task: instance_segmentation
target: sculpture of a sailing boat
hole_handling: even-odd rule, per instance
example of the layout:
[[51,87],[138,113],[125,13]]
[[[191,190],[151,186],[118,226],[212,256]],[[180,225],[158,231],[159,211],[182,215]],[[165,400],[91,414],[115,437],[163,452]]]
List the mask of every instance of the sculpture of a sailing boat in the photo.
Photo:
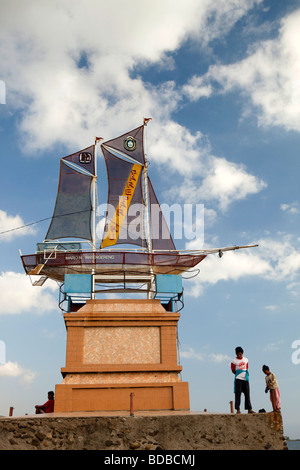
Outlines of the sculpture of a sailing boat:
[[[21,256],[26,274],[42,276],[36,285],[40,285],[48,278],[64,283],[66,275],[80,274],[93,276],[93,287],[96,282],[118,282],[125,279],[149,281],[150,290],[155,290],[155,277],[162,275],[179,275],[199,264],[208,254],[243,248],[238,246],[212,250],[186,251],[177,250],[165,220],[147,171],[148,164],[144,146],[144,131],[149,119],[144,119],[143,125],[111,140],[101,143],[101,148],[106,164],[108,179],[108,207],[101,245],[96,247],[97,161],[97,149],[100,139],[96,137],[94,145],[60,159],[60,176],[58,190],[54,212],[44,243],[39,243],[35,254]],[[116,249],[117,245],[133,245],[138,245],[138,249]],[[139,217],[130,210],[134,205],[139,208]],[[90,243],[88,251],[82,248],[83,241]],[[59,240],[67,238],[73,241],[63,242]]]

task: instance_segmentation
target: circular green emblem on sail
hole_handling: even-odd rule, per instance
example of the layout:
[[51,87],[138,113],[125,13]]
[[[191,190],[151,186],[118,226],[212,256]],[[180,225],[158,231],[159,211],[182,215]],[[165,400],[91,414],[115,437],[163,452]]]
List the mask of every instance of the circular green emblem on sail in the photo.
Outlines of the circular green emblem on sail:
[[136,141],[133,137],[129,136],[124,140],[124,148],[129,151],[132,151],[136,149]]

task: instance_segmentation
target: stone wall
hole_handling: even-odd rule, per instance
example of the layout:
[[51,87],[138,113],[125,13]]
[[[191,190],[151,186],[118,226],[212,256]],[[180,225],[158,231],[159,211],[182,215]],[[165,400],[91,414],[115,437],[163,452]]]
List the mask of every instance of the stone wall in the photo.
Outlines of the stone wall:
[[283,435],[282,417],[280,413],[243,414],[239,415],[229,414],[204,414],[141,416],[115,416],[107,417],[101,416],[69,417],[49,415],[16,418],[0,418],[0,450],[125,450],[144,450],[148,451],[171,450],[285,450],[286,446]]

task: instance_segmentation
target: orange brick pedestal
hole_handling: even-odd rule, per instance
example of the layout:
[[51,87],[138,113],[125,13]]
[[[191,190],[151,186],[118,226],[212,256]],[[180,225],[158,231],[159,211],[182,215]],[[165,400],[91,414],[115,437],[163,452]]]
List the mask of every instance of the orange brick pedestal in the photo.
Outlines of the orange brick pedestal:
[[62,370],[63,382],[55,387],[55,412],[92,411],[121,411],[130,409],[130,394],[134,392],[134,410],[189,410],[189,396],[188,383],[181,381],[179,374],[183,368],[177,364],[177,325],[180,313],[168,312],[161,305],[159,300],[106,300],[88,300],[85,306],[74,313],[69,313],[64,316],[67,330],[66,366]]

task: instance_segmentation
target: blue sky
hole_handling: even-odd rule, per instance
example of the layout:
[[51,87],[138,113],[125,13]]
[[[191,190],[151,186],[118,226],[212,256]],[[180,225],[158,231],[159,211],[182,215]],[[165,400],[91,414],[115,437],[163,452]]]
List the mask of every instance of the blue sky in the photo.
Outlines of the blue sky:
[[[190,384],[191,409],[227,413],[233,396],[233,381],[229,365],[236,346],[242,345],[250,363],[250,381],[253,409],[270,409],[269,397],[264,394],[264,377],[260,369],[265,362],[277,376],[281,391],[285,434],[300,438],[300,409],[298,401],[300,382],[297,348],[293,348],[300,339],[299,316],[300,282],[299,188],[300,100],[300,1],[229,0],[172,2],[168,0],[138,1],[79,1],[41,2],[13,0],[0,6],[0,78],[7,91],[0,96],[0,142],[1,174],[0,233],[0,262],[0,339],[6,346],[6,361],[0,367],[0,414],[7,416],[10,405],[15,407],[15,416],[33,412],[34,405],[45,400],[48,391],[61,381],[60,368],[64,366],[66,334],[63,318],[57,305],[58,288],[47,281],[43,288],[34,288],[23,272],[18,250],[30,255],[49,229],[47,220],[20,230],[7,231],[51,216],[55,202],[60,158],[90,145],[96,135],[109,139],[140,125],[144,116],[153,118],[147,129],[147,150],[152,181],[161,203],[203,204],[205,212],[204,248],[259,243],[259,248],[205,258],[197,277],[184,281],[184,306],[179,324],[180,358],[183,369],[182,378]],[[201,240],[178,240],[178,247],[201,248]],[[99,176],[99,198],[107,198]]]

